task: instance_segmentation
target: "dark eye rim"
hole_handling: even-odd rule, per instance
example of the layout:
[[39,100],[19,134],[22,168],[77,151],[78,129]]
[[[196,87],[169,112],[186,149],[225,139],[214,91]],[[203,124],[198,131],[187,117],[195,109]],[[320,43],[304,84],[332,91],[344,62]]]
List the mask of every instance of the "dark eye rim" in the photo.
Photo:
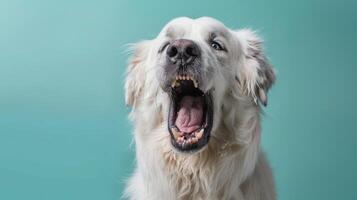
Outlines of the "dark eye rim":
[[163,52],[170,43],[169,41],[168,41],[164,43],[160,48],[158,52],[160,53]]
[[210,40],[210,46],[214,49],[218,51],[227,51],[221,43],[217,41],[212,40],[211,42]]

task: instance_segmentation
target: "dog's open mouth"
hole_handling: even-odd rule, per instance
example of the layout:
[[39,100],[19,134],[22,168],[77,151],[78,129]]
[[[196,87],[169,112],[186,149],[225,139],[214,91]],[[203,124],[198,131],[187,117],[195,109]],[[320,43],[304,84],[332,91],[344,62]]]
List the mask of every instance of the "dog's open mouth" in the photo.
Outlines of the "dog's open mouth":
[[171,100],[169,114],[168,126],[173,146],[182,151],[191,151],[198,150],[205,146],[208,143],[213,121],[213,108],[211,96],[209,92],[205,93],[198,88],[198,82],[193,77],[186,75],[181,76],[177,76],[175,80],[172,82],[171,89]]

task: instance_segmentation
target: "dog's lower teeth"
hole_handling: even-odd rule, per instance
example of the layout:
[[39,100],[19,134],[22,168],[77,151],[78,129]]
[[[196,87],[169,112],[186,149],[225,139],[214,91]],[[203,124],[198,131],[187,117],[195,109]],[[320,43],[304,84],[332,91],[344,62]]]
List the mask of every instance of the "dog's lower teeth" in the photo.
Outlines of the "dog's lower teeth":
[[183,136],[180,137],[176,140],[180,143],[184,142],[184,140]]
[[172,132],[177,143],[178,143],[184,146],[184,145],[191,144],[191,145],[197,143],[203,135],[204,129],[201,129],[201,130],[194,133],[191,134],[193,135],[186,135],[178,130],[176,127],[172,127],[174,128],[171,128]]
[[176,127],[172,127],[174,128],[171,128],[171,130],[176,140],[180,138],[183,134],[184,133],[181,133]]
[[199,130],[201,131],[195,132],[195,135],[197,139],[198,139],[202,138],[204,130],[204,129]]

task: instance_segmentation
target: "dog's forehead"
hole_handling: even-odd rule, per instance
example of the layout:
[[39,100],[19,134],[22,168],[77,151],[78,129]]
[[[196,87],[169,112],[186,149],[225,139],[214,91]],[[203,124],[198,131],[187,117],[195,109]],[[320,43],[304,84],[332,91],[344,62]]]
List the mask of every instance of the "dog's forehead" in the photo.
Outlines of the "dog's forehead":
[[171,20],[164,28],[163,28],[159,35],[160,36],[165,36],[175,38],[175,37],[186,36],[193,33],[214,33],[218,34],[225,35],[228,33],[228,29],[225,27],[223,23],[213,18],[207,17],[203,17],[195,19],[190,18],[186,17],[182,17]]

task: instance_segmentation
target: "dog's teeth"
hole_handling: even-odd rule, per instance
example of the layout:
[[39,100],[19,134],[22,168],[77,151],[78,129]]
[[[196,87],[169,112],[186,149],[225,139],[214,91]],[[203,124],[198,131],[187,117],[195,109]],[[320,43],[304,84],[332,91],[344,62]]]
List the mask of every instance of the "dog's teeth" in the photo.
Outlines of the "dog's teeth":
[[196,138],[198,139],[202,138],[204,130],[205,129],[201,129],[200,131],[195,133]]
[[193,80],[194,86],[196,88],[198,88],[198,84],[196,80]]
[[178,137],[177,141],[180,143],[182,143],[184,141],[183,136],[179,137]]
[[192,143],[197,143],[198,141],[199,140],[195,137],[192,138]]
[[177,140],[182,134],[183,133],[179,133],[181,132],[175,127],[174,127],[172,128],[171,129],[171,130],[173,134],[175,139]]
[[176,85],[176,80],[174,80],[171,85],[171,86],[173,89]]
[[192,144],[192,138],[189,138],[187,142],[190,144]]

